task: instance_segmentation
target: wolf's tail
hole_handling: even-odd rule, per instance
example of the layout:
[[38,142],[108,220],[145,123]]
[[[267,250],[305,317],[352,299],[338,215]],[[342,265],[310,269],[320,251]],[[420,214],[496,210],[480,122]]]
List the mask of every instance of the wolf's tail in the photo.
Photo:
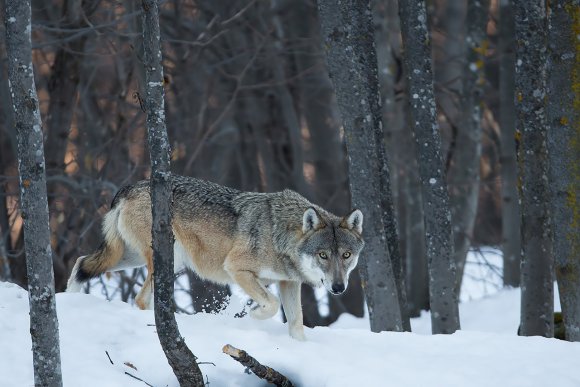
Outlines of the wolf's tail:
[[103,228],[104,240],[95,253],[85,256],[79,257],[76,262],[71,273],[67,286],[67,292],[77,292],[81,290],[83,283],[104,273],[116,266],[123,256],[125,247],[118,228],[119,215],[121,206],[117,205],[106,214],[103,223]]

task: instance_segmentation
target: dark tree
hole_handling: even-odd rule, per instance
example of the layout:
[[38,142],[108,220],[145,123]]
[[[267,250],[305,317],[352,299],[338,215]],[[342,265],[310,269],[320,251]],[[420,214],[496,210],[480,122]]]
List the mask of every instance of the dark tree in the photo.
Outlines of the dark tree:
[[392,212],[392,207],[387,166],[379,96],[376,54],[374,44],[371,15],[369,0],[349,0],[337,4],[333,1],[319,0],[318,3],[322,33],[325,43],[329,72],[334,85],[340,113],[344,124],[349,166],[349,180],[353,206],[361,210],[365,217],[363,232],[366,245],[361,260],[360,270],[368,306],[372,331],[377,332],[385,330],[403,331],[401,307],[389,252],[388,239],[385,233],[384,213]]
[[520,225],[521,221],[517,183],[516,137],[515,125],[514,84],[515,58],[514,45],[515,41],[514,18],[511,0],[500,0],[499,39],[500,63],[500,83],[499,87],[500,109],[500,147],[502,214],[502,238],[503,264],[503,280],[505,286],[517,287],[520,283],[521,239]]
[[454,241],[454,260],[457,266],[456,279],[456,291],[459,296],[467,254],[472,241],[477,211],[480,186],[480,165],[482,149],[481,139],[482,129],[481,123],[484,88],[486,83],[484,66],[486,50],[488,45],[487,32],[489,1],[485,0],[469,1],[467,5],[467,15],[465,21],[465,51],[466,59],[463,69],[463,94],[459,102],[461,119],[455,140],[452,163],[449,173],[449,184],[452,222]]
[[516,70],[515,74],[516,108],[516,128],[521,135],[519,155],[522,213],[522,252],[521,285],[522,290],[520,332],[524,336],[539,335],[547,337],[553,337],[553,276],[554,272],[552,246],[552,226],[550,216],[550,190],[546,133],[547,129],[546,104],[547,23],[545,4],[544,0],[514,0],[514,6],[516,41]]
[[173,246],[174,238],[171,226],[171,209],[172,197],[170,163],[170,147],[165,125],[164,84],[159,25],[159,12],[157,0],[144,0],[142,4],[143,12],[143,39],[146,93],[145,106],[147,113],[147,125],[151,164],[151,174],[150,183],[152,207],[152,240],[154,260],[153,274],[154,282],[154,304],[156,328],[161,345],[170,364],[181,386],[204,386],[203,376],[194,356],[185,343],[179,332],[175,317],[174,288],[174,265]]
[[31,31],[31,8],[29,0],[6,0],[5,19],[9,82],[14,114],[18,147],[18,160],[20,179],[20,207],[23,221],[30,310],[30,329],[32,341],[35,386],[62,386],[62,381],[58,325],[55,303],[54,277],[52,263],[52,252],[50,236],[42,126],[32,64]]
[[[406,300],[407,307],[405,312],[411,317],[419,316],[421,310],[429,309],[428,275],[425,251],[421,189],[416,189],[419,184],[412,129],[406,120],[407,106],[405,99],[401,97],[405,79],[402,75],[400,33],[397,0],[375,0],[370,2],[373,10],[374,31],[377,54],[379,81],[382,100],[383,120],[387,142],[387,150],[391,164],[391,172],[394,201],[396,205],[396,217],[398,228],[400,253],[396,252],[391,253],[395,277],[402,274],[405,276],[406,294],[402,294]],[[396,265],[396,261],[404,262],[399,269]],[[401,255],[401,259],[396,259],[397,254]],[[404,315],[404,324],[408,321]]]
[[566,337],[569,341],[580,341],[580,56],[578,38],[580,31],[580,0],[552,0],[550,4],[548,91],[548,115],[549,125],[547,139],[550,168],[550,184],[552,191],[551,204],[554,233],[553,245],[559,291]]
[[404,56],[403,61],[408,80],[408,95],[410,106],[410,122],[414,129],[423,197],[427,253],[429,272],[430,300],[432,327],[433,333],[453,333],[460,328],[457,298],[455,291],[455,264],[453,260],[453,236],[451,228],[451,216],[449,208],[449,200],[441,150],[441,141],[436,116],[436,110],[433,91],[433,80],[430,39],[427,27],[427,13],[424,1],[399,0],[399,8]]

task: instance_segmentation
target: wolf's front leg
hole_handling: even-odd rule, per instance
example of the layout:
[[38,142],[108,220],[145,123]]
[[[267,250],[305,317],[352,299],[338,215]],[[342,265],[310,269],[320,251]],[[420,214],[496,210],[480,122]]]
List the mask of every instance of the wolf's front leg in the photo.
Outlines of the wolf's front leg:
[[241,270],[242,271],[229,272],[236,283],[258,304],[257,308],[251,310],[250,314],[253,318],[260,319],[267,319],[273,317],[279,309],[280,303],[277,298],[260,283],[257,277],[253,272]]
[[279,281],[280,298],[288,321],[289,332],[290,336],[297,340],[302,341],[306,340],[303,327],[303,315],[301,301],[301,282],[285,281]]

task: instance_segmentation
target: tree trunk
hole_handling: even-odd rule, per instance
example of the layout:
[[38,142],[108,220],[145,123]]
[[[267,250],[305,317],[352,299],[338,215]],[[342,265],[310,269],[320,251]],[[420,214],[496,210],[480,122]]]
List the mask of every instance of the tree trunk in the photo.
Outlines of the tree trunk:
[[463,90],[460,106],[461,124],[457,131],[453,161],[450,168],[448,181],[450,194],[452,222],[454,241],[454,259],[456,266],[456,292],[459,297],[468,249],[471,245],[477,211],[480,186],[480,165],[482,148],[481,141],[481,120],[484,88],[486,83],[484,67],[486,50],[488,45],[487,38],[487,28],[489,0],[480,0],[468,2],[466,22],[465,54],[467,59],[463,69]]
[[8,62],[8,71],[17,133],[21,199],[20,204],[24,230],[30,311],[30,328],[32,343],[35,386],[62,386],[62,381],[58,325],[55,303],[54,278],[52,266],[52,251],[50,241],[50,236],[42,126],[32,66],[31,33],[31,6],[28,0],[6,0],[5,18]]
[[[387,147],[385,135],[385,131],[381,130],[379,135],[375,137],[377,154],[381,170],[380,174],[381,182],[380,192],[383,211],[383,222],[392,264],[392,268],[396,283],[404,331],[412,331],[407,310],[407,301],[405,279],[405,264],[401,253],[399,233],[391,186],[397,186],[391,183],[391,172],[390,163],[387,156]],[[387,109],[394,110],[394,77],[386,76],[385,71],[378,72],[378,68],[385,69],[391,66],[392,55],[389,44],[383,41],[389,37],[386,26],[386,16],[378,10],[375,4],[373,15],[373,30],[375,42],[380,42],[377,52],[377,73],[381,98],[385,100],[385,104],[378,103],[383,106],[381,110],[381,127],[383,122],[387,123],[386,117],[388,113]],[[392,183],[396,182],[396,176]]]
[[172,199],[170,164],[170,150],[165,123],[164,98],[164,83],[159,30],[159,12],[157,0],[143,0],[142,5],[144,13],[143,22],[143,38],[146,93],[145,105],[147,113],[147,123],[151,165],[152,236],[154,260],[154,303],[156,328],[162,348],[181,386],[204,386],[203,376],[196,362],[196,358],[185,343],[179,332],[175,316],[175,306],[173,298],[174,288],[174,268],[173,245],[174,239],[172,231],[170,210]]
[[[397,213],[400,254],[403,262],[406,290],[406,306],[405,315],[417,317],[421,310],[429,309],[429,297],[427,267],[425,252],[421,190],[417,189],[419,182],[412,129],[406,119],[408,108],[402,92],[405,82],[402,72],[400,36],[400,29],[397,0],[377,0],[372,2],[375,28],[375,38],[379,71],[379,79],[383,104],[383,120],[387,142],[387,147],[391,162],[391,173],[397,206]],[[405,316],[404,325],[409,320]]]
[[424,1],[400,0],[399,5],[403,46],[405,54],[404,61],[405,71],[408,78],[408,93],[410,105],[410,118],[414,128],[423,196],[427,253],[429,272],[430,301],[432,328],[433,333],[453,333],[460,328],[457,298],[455,291],[455,264],[453,260],[453,236],[450,221],[449,199],[441,150],[441,141],[436,118],[436,111],[433,90],[433,80],[430,41],[427,25],[427,14]]
[[334,84],[339,108],[344,125],[349,163],[349,179],[353,205],[364,213],[365,218],[364,235],[366,246],[361,261],[360,271],[366,295],[372,331],[394,330],[399,332],[403,329],[401,309],[386,238],[384,219],[386,199],[381,190],[391,189],[386,184],[388,177],[379,175],[389,173],[383,156],[377,152],[384,144],[378,87],[377,62],[372,29],[372,16],[368,0],[352,0],[339,3],[327,0],[319,0],[318,4],[323,37],[325,42],[329,72]]
[[500,0],[499,40],[500,62],[500,148],[502,217],[503,282],[505,286],[518,287],[520,282],[521,240],[520,224],[521,219],[517,188],[517,174],[515,125],[514,84],[515,59],[514,44],[514,38],[515,32],[511,0]]
[[549,127],[547,137],[552,195],[551,199],[554,230],[553,246],[556,266],[556,275],[558,284],[566,337],[570,341],[580,341],[580,51],[578,36],[580,32],[580,0],[551,0],[550,5],[549,47],[548,106]]
[[552,235],[549,203],[550,197],[548,159],[546,144],[546,57],[547,29],[545,4],[544,0],[515,0],[514,5],[516,38],[517,42],[515,83],[516,97],[516,127],[521,135],[521,145],[519,155],[521,190],[522,218],[521,323],[521,334],[525,336],[539,335],[553,338],[553,269]]

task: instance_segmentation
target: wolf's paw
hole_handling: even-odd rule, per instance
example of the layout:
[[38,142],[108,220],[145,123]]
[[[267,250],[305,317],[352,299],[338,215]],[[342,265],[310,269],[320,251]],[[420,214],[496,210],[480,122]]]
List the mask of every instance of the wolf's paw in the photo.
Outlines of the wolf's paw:
[[263,305],[259,305],[250,311],[250,317],[261,320],[267,319],[272,317],[276,314],[279,309],[280,305],[278,301],[272,301],[267,304]]
[[304,333],[304,330],[302,325],[298,326],[291,326],[289,329],[289,333],[292,338],[299,341],[306,341],[306,337]]

